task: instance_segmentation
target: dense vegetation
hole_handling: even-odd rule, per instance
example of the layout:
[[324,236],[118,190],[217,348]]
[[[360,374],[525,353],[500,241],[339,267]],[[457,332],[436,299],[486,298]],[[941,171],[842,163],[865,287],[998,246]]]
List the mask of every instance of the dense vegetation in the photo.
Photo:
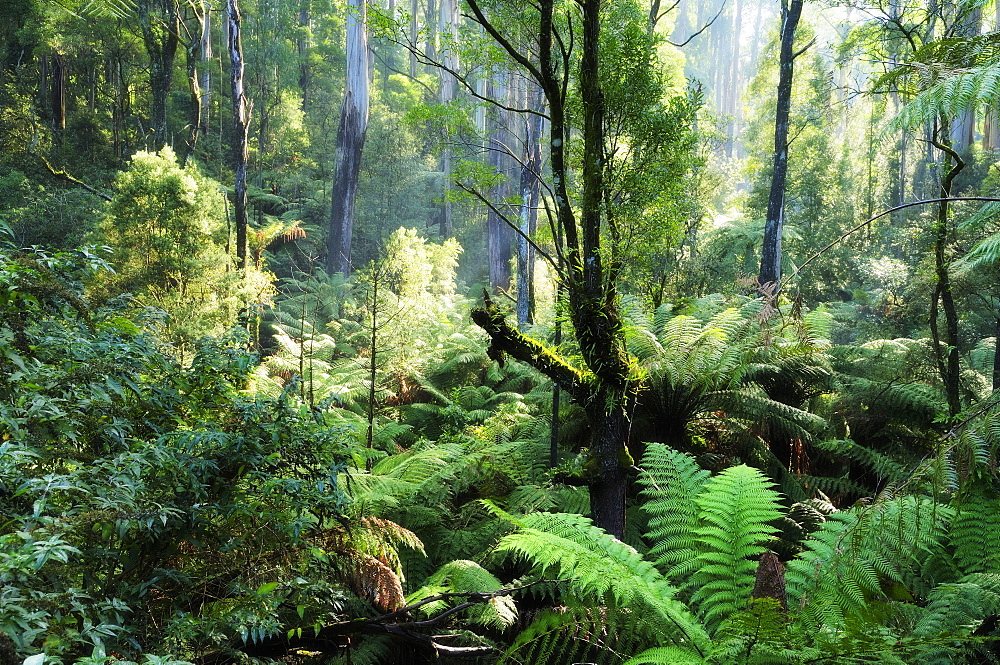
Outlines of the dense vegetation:
[[975,1],[903,5],[615,0],[332,2],[320,0],[9,0],[0,14],[0,665],[298,663],[714,664],[989,663],[1000,661],[1000,371],[997,27],[1000,5]]

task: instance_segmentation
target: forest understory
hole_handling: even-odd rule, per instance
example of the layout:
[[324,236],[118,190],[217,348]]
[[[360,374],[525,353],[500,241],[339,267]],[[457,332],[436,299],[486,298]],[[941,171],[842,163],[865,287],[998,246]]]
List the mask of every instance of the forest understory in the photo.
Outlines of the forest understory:
[[1000,662],[1000,3],[984,0],[885,4],[828,0],[531,0],[5,0],[0,7],[0,665],[402,665],[431,663],[519,665],[976,665]]

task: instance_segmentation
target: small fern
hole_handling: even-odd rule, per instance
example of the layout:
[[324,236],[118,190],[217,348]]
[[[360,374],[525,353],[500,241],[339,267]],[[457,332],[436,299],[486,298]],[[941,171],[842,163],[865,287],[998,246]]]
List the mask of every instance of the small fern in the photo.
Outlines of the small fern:
[[696,570],[689,584],[695,589],[692,599],[706,625],[714,631],[726,617],[747,604],[754,583],[755,559],[766,550],[764,545],[778,529],[769,524],[782,516],[779,500],[780,496],[758,470],[744,465],[730,468],[709,480],[695,500],[698,507],[698,525],[696,532],[700,552],[696,558]]

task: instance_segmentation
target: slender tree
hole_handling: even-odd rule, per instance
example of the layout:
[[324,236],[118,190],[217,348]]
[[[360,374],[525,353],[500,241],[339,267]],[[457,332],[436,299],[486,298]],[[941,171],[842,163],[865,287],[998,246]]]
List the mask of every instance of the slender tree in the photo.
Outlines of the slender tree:
[[779,64],[779,79],[777,94],[772,175],[766,216],[761,263],[758,281],[762,289],[767,289],[771,285],[777,285],[780,279],[782,254],[781,245],[788,156],[788,135],[794,59],[800,54],[793,51],[795,34],[802,10],[803,0],[792,0],[782,3]]
[[[493,205],[487,212],[486,228],[487,232],[488,273],[491,289],[496,293],[509,291],[511,284],[511,269],[510,264],[514,240],[512,230],[503,216],[503,210]],[[487,164],[501,177],[491,190],[490,197],[495,201],[501,201],[507,198],[510,192],[510,159],[508,145],[512,142],[509,130],[510,112],[500,106],[491,109],[487,116],[488,133],[486,151]],[[487,87],[488,95],[506,106],[509,102],[511,79],[510,72],[501,70],[495,73]]]
[[[525,153],[522,159],[519,194],[521,198],[519,216],[520,231],[517,240],[517,320],[520,326],[533,322],[534,295],[533,290],[533,279],[534,249],[528,241],[534,232],[537,220],[537,207],[539,202],[541,165],[541,135],[543,118],[539,115],[530,115],[525,120],[524,139]],[[530,81],[524,80],[527,86],[526,97],[535,97],[536,87]],[[530,107],[537,108],[538,103],[533,99],[528,102]]]
[[[555,235],[562,235],[565,245],[558,263],[561,283],[565,289],[569,315],[586,369],[581,369],[550,348],[523,335],[508,322],[503,311],[486,295],[483,306],[473,310],[472,318],[491,337],[490,356],[502,362],[506,354],[534,366],[558,383],[584,409],[590,429],[589,454],[585,480],[590,490],[592,514],[596,524],[618,537],[624,536],[626,487],[632,462],[626,447],[630,428],[629,406],[639,385],[632,373],[625,345],[623,320],[617,308],[616,266],[606,266],[601,248],[606,126],[604,98],[600,76],[601,0],[580,0],[573,9],[580,21],[557,15],[554,0],[542,0],[534,6],[538,12],[533,48],[536,59],[504,34],[499,26],[501,19],[489,18],[477,0],[467,2],[477,22],[540,87],[543,93],[549,117],[549,143],[552,180],[552,216]],[[569,184],[568,141],[578,141],[582,170],[573,196]],[[571,84],[577,87],[583,131],[571,130],[568,120]],[[575,28],[582,32],[572,54],[562,47],[572,42],[567,31]]]
[[[455,100],[457,83],[453,72],[458,69],[459,59],[455,44],[458,38],[458,0],[440,0],[438,31],[444,40],[441,45],[439,55],[442,59],[440,98],[443,105],[447,105]],[[443,197],[439,230],[441,237],[448,237],[453,234],[452,205],[449,194],[452,186],[452,146],[446,129],[441,156],[441,163],[443,183]]]
[[[933,227],[935,266],[935,285],[931,303],[930,324],[940,376],[944,385],[950,416],[954,418],[961,412],[960,386],[960,364],[958,330],[959,325],[950,272],[949,241],[951,233],[949,200],[955,179],[965,166],[965,162],[957,151],[949,143],[947,138],[950,134],[948,123],[942,117],[933,141],[934,146],[944,153],[946,170],[940,184],[940,200],[938,204],[937,218]],[[939,306],[944,310],[945,324],[944,336],[940,331],[938,321]]]
[[349,0],[348,5],[346,61],[347,59],[347,80],[337,137],[332,192],[332,200],[326,263],[328,273],[339,272],[347,276],[351,269],[351,251],[354,217],[354,211],[361,159],[366,133],[369,114],[369,87],[368,42],[365,0]]
[[249,107],[244,88],[244,65],[241,32],[241,16],[236,0],[227,0],[228,31],[228,48],[230,56],[230,74],[234,129],[233,154],[235,169],[235,187],[234,216],[237,235],[237,258],[240,269],[245,270],[247,266],[247,229],[248,225],[247,204],[247,176]]
[[154,148],[159,149],[167,143],[167,109],[169,92],[173,78],[174,63],[181,32],[181,14],[178,0],[139,0],[136,5],[143,42],[149,59],[149,80],[152,97],[151,104],[151,120]]

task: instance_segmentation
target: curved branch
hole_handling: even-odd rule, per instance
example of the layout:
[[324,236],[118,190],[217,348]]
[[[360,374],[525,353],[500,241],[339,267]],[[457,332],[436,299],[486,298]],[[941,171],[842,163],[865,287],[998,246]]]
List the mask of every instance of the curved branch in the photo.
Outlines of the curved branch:
[[484,28],[489,35],[506,51],[509,56],[526,69],[539,84],[544,86],[547,81],[540,70],[498,31],[494,25],[486,18],[478,4],[477,0],[467,0],[467,4],[476,16],[467,18],[473,19]]
[[882,217],[905,208],[947,201],[967,201],[1000,202],[1000,198],[992,197],[968,197],[960,196],[929,199],[905,203],[883,211],[876,215],[867,219],[856,226],[850,229],[812,255],[793,272],[781,282],[783,288],[794,278],[810,263],[836,245],[874,221]]
[[112,197],[94,188],[63,170],[56,170],[45,157],[39,154],[32,152],[43,164],[50,173],[55,177],[66,181],[72,183],[97,196],[108,202],[112,201]]
[[684,41],[679,43],[675,43],[669,40],[665,41],[672,46],[679,48],[685,46],[713,25],[716,20],[720,17],[726,6],[726,0],[723,0],[719,10],[710,20],[697,31],[690,36]]
[[479,192],[466,186],[461,181],[456,181],[456,184],[459,188],[475,197],[490,208],[499,218],[525,240],[558,272],[558,265],[554,259],[546,252],[542,249],[526,234],[521,229],[519,225],[513,222],[490,201]]

